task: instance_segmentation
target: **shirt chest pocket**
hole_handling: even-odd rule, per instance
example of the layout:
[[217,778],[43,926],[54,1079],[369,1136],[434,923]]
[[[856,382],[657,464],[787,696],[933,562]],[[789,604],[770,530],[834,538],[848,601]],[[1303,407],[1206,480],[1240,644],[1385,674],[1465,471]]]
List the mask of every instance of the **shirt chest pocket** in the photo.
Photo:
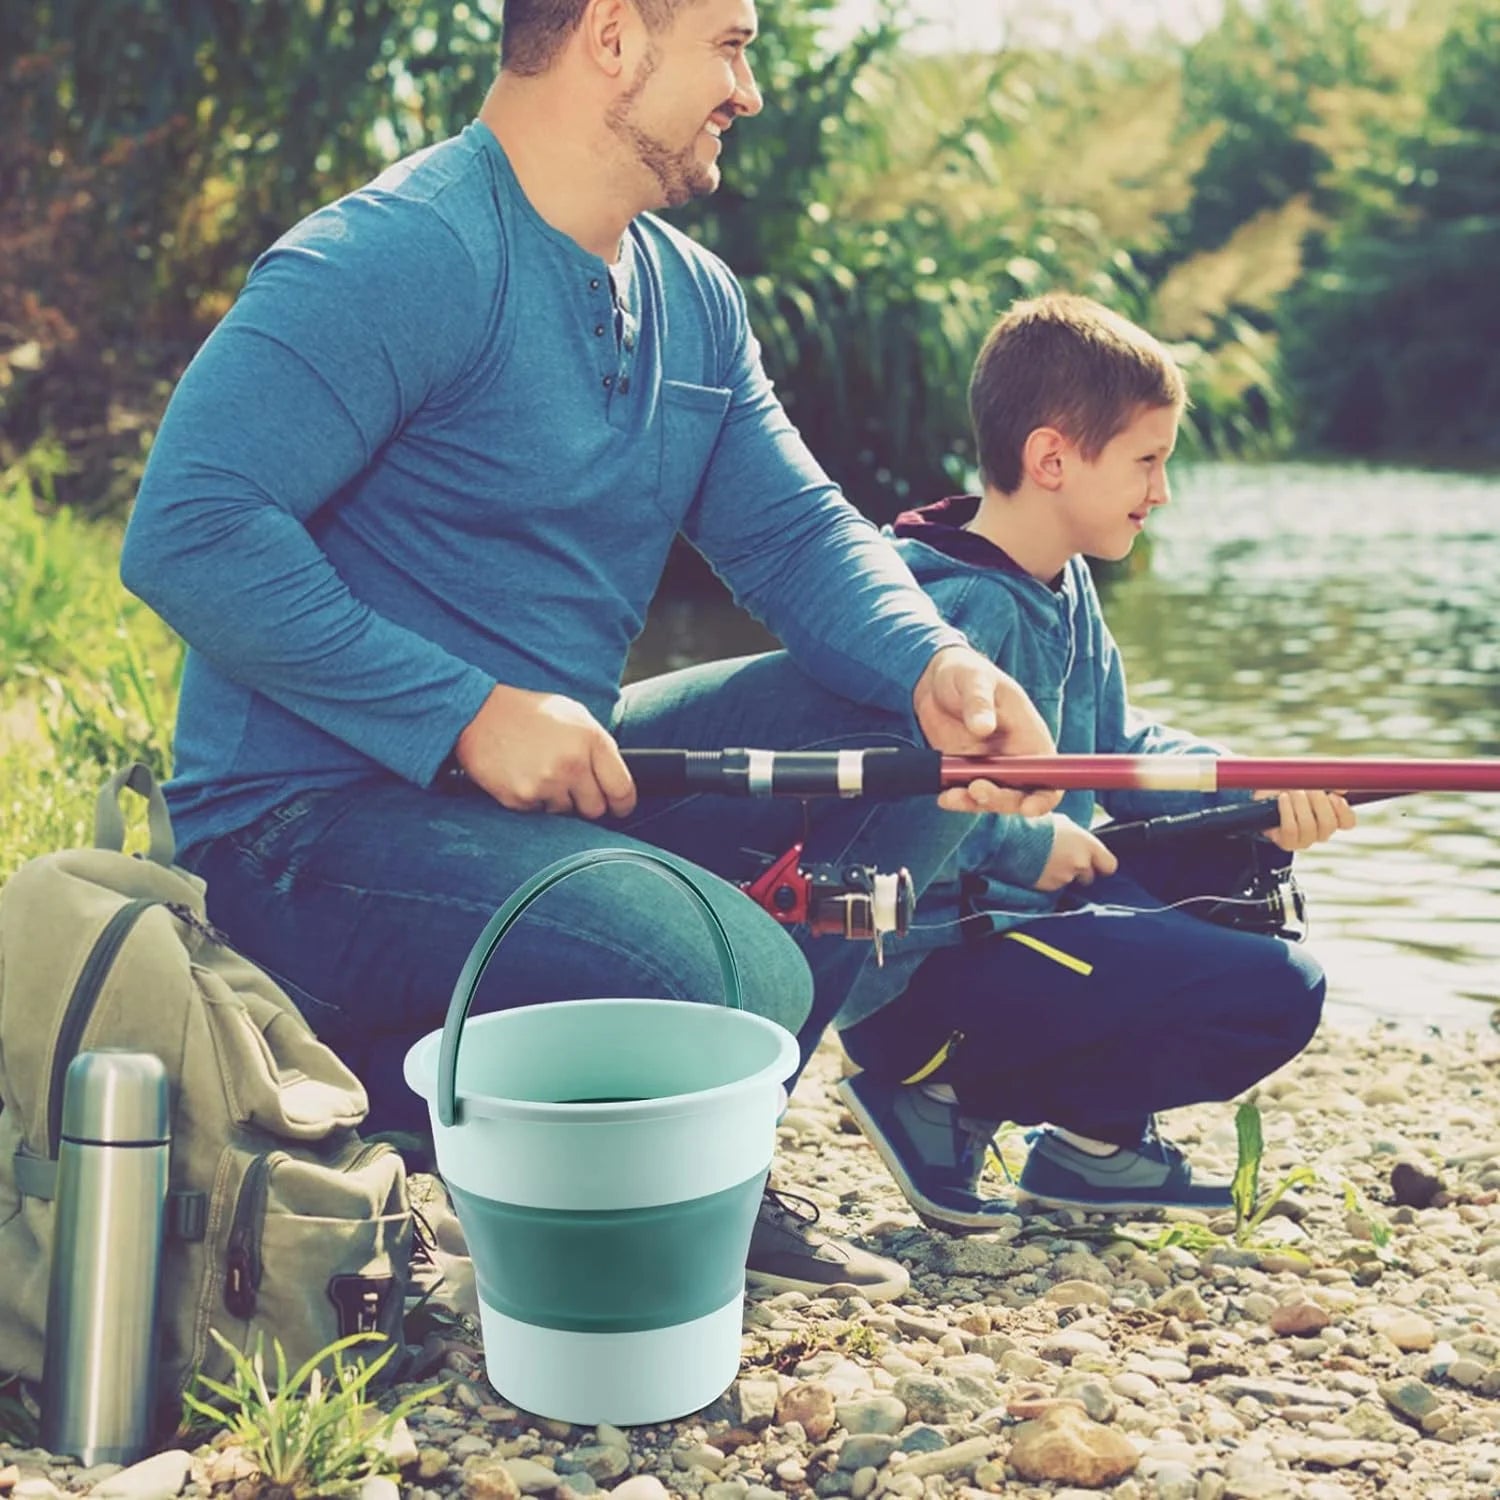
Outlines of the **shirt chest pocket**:
[[731,392],[727,389],[664,379],[661,388],[661,468],[657,502],[676,527],[681,526],[697,494],[712,457],[728,410]]

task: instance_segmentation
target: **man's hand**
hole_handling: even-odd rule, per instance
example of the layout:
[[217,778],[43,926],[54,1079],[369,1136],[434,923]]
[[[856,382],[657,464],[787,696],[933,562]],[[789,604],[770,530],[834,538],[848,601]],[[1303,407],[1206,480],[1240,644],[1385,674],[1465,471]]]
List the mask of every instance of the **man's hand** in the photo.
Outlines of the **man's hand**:
[[1054,892],[1070,884],[1090,885],[1097,875],[1111,875],[1118,869],[1118,858],[1094,834],[1064,815],[1055,813],[1050,816],[1054,831],[1052,850],[1046,865],[1034,888],[1043,892]]
[[1278,800],[1280,825],[1263,836],[1285,852],[1294,853],[1330,839],[1336,831],[1351,829],[1357,824],[1355,814],[1343,794],[1317,791],[1257,791],[1253,800]]
[[[916,685],[912,702],[918,722],[931,747],[947,754],[1052,755],[1056,749],[1044,720],[1018,683],[971,647],[947,647],[935,654]],[[978,780],[962,788],[951,788],[941,795],[939,804],[951,811],[1043,815],[1055,807],[1062,793],[1054,790],[1018,791]]]
[[581,704],[564,696],[497,685],[455,743],[456,759],[469,778],[509,810],[572,814],[596,820],[607,812],[621,818],[635,809],[635,786],[612,738]]

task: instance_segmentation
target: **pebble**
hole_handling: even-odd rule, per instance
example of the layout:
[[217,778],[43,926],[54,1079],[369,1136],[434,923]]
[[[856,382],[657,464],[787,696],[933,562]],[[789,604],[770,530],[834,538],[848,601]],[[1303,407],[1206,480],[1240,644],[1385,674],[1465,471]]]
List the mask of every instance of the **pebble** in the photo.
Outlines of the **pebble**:
[[906,1421],[906,1406],[900,1401],[889,1395],[841,1403],[836,1408],[836,1422],[849,1435],[876,1434],[893,1435],[900,1432]]
[[506,1458],[505,1470],[516,1483],[516,1488],[525,1496],[543,1496],[555,1490],[559,1483],[558,1473],[544,1464],[536,1464],[527,1458]]
[[857,1471],[866,1468],[879,1469],[897,1448],[897,1440],[894,1436],[877,1434],[863,1434],[848,1438],[838,1454],[837,1467],[842,1470]]
[[669,1500],[669,1492],[660,1479],[653,1475],[641,1474],[632,1477],[613,1489],[610,1493],[617,1500]]
[[1127,1437],[1113,1429],[1094,1422],[1068,1406],[1059,1406],[1036,1420],[1022,1424],[1013,1438],[1008,1464],[1024,1479],[1079,1484],[1094,1488],[1113,1483],[1136,1470],[1140,1456]]
[[180,1493],[189,1479],[193,1465],[192,1456],[183,1450],[169,1449],[104,1478],[88,1492],[98,1500],[166,1500]]
[[795,1386],[782,1395],[776,1409],[776,1421],[781,1427],[793,1422],[798,1423],[812,1442],[821,1442],[833,1428],[836,1420],[836,1403],[833,1395],[825,1385],[813,1383],[803,1383]]
[[1404,1352],[1420,1352],[1432,1349],[1437,1340],[1432,1324],[1427,1319],[1416,1313],[1400,1311],[1388,1312],[1380,1309],[1372,1318],[1371,1327]]
[[483,1461],[474,1467],[467,1470],[462,1481],[461,1492],[464,1500],[519,1500],[521,1490],[516,1480],[505,1465],[495,1461]]

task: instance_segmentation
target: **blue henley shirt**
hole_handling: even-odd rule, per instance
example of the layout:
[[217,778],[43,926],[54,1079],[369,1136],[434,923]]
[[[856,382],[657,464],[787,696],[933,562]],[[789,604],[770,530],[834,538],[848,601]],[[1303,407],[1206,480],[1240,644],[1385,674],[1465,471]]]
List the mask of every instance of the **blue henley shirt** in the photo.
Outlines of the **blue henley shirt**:
[[[255,263],[243,293],[185,372],[162,421],[126,535],[121,576],[189,642],[168,797],[183,845],[237,829],[297,792],[390,772],[427,785],[496,682],[569,695],[609,724],[630,645],[640,630],[673,537],[680,529],[809,672],[844,695],[909,717],[913,686],[934,651],[964,638],[943,622],[888,542],[844,500],[806,449],[766,378],[738,284],[720,261],[656,218],[637,218],[613,268],[543,221],[524,195],[494,135],[478,122],[298,224]],[[617,317],[610,272],[625,293]]]

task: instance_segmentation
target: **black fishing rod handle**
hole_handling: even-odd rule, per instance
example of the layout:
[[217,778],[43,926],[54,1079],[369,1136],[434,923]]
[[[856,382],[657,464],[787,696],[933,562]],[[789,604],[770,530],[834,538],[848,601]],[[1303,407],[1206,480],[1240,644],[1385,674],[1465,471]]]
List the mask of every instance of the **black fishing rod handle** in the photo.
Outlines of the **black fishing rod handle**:
[[768,751],[736,748],[719,751],[691,751],[672,749],[623,750],[622,756],[641,795],[673,796],[707,792],[749,797],[800,797],[833,796],[887,799],[936,794],[942,790],[941,757],[937,751],[916,748],[875,747],[844,751]]
[[720,753],[716,752],[693,752],[675,749],[649,749],[645,750],[622,750],[622,757],[640,795],[649,796],[685,795],[697,791],[718,790]]
[[[1278,825],[1280,817],[1277,799],[1271,798],[1128,822],[1107,824],[1092,830],[1102,843],[1118,856],[1172,840],[1220,836],[1270,830]],[[1348,795],[1347,800],[1352,806],[1386,799],[1399,794],[1375,792],[1356,792]]]

